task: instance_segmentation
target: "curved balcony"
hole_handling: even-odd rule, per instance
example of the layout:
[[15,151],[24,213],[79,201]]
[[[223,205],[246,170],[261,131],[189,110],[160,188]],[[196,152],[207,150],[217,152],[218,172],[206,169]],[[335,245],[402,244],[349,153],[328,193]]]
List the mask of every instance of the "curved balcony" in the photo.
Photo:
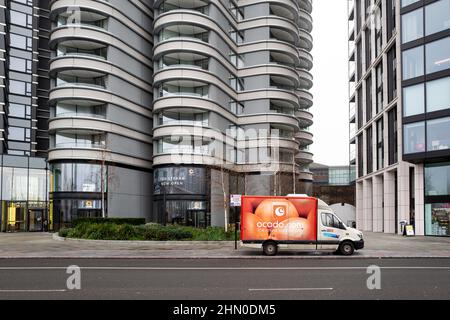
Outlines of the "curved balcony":
[[56,57],[50,61],[50,76],[54,77],[56,74],[61,75],[59,74],[70,75],[78,78],[95,78],[104,77],[105,79],[108,74],[113,75],[126,81],[148,92],[152,92],[152,85],[127,72],[127,71],[112,64],[109,61],[94,59],[90,57],[70,56]]
[[311,15],[305,10],[300,10],[299,13],[299,20],[300,28],[305,30],[309,32],[311,32],[313,28],[313,21]]
[[114,35],[106,32],[87,28],[62,28],[53,29],[50,36],[49,46],[51,49],[55,49],[59,43],[69,41],[85,41],[102,45],[106,46],[110,45],[124,52],[133,58],[150,67],[153,67],[153,62],[147,56],[128,45],[128,44]]
[[308,171],[300,171],[300,173],[298,175],[298,179],[300,180],[309,181],[313,181],[313,173]]
[[78,104],[80,100],[87,101],[92,101],[96,103],[107,104],[113,104],[136,113],[138,113],[148,118],[152,118],[152,111],[146,106],[137,104],[121,96],[115,94],[115,93],[97,89],[94,87],[66,87],[57,87],[50,90],[49,95],[49,104],[53,105],[57,103],[64,102],[71,103],[76,100]]
[[[73,0],[53,0],[51,2],[49,18],[53,21],[58,21],[60,16],[64,18],[70,17],[69,24],[63,24],[55,29],[61,28],[64,25],[74,26],[77,28],[69,28],[72,29],[76,29],[80,27],[86,27],[102,29],[106,31],[108,28],[108,23],[107,19],[110,17],[114,17],[114,19],[119,21],[133,32],[150,42],[153,42],[153,36],[150,32],[135,21],[129,18],[129,16],[118,7],[106,1],[80,0],[76,0],[76,4]],[[95,25],[100,23],[100,27]]]
[[296,133],[295,138],[299,141],[301,146],[305,146],[310,145],[313,143],[313,134],[307,131],[303,130],[299,131],[301,132]]
[[312,50],[313,46],[313,39],[310,33],[301,29],[299,29],[300,42],[299,44],[300,48],[307,50],[309,52]]
[[300,100],[300,104],[301,108],[305,109],[309,109],[313,104],[313,95],[309,92],[305,90],[296,90],[296,93]]
[[269,6],[270,14],[278,17],[285,18],[294,22],[296,22],[299,12],[298,13],[298,8],[290,1],[286,1],[280,2],[282,1],[273,2],[273,1],[269,3]]
[[299,110],[295,112],[295,116],[299,119],[300,125],[300,127],[308,127],[312,125],[313,123],[313,117],[312,113],[309,112],[304,110]]
[[48,154],[48,162],[67,161],[87,161],[115,163],[145,169],[152,168],[153,162],[146,159],[141,159],[136,157],[132,157],[103,148],[93,149],[80,147],[74,148],[68,148],[61,147],[57,148],[50,148]]
[[[72,132],[79,132],[80,130],[84,132],[90,132],[90,134],[94,134],[95,132],[108,133],[112,133],[146,143],[151,143],[152,139],[150,135],[133,130],[104,119],[72,117],[64,117],[60,116],[49,120],[49,133]],[[55,147],[58,147],[58,143],[55,143]]]
[[161,0],[159,1],[155,1],[154,7],[157,8],[158,14],[162,14],[173,11],[178,10],[189,10],[201,13],[207,15],[209,10],[208,11],[209,5],[209,1],[201,0],[182,0],[184,1],[176,0]]
[[300,150],[297,154],[296,153],[295,159],[297,163],[308,164],[313,163],[313,154],[307,151]]

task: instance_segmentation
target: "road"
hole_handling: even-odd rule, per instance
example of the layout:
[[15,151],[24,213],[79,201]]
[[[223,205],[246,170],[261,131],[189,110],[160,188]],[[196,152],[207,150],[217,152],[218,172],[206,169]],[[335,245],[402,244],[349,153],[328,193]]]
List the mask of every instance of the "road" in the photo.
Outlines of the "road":
[[[450,299],[450,259],[317,259],[291,260],[274,258],[254,260],[210,260],[194,259],[190,260],[168,259],[135,260],[121,259],[112,260],[98,259],[0,259],[0,299],[127,299],[226,300],[256,300],[275,299],[279,300],[318,299]],[[66,272],[69,265],[79,265],[81,290],[69,290],[66,284],[69,276]],[[366,285],[369,275],[366,268],[372,265],[380,267],[381,290],[369,290]]]

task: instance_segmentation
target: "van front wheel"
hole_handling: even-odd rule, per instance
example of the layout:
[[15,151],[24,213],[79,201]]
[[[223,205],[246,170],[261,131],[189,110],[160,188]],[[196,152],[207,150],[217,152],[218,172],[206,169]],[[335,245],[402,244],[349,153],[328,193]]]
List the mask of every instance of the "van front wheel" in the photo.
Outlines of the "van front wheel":
[[274,242],[267,242],[263,244],[263,251],[266,256],[274,256],[276,255],[278,251],[278,247],[276,243]]
[[344,241],[346,242],[341,243],[339,247],[339,251],[342,255],[347,256],[351,256],[354,252],[355,248],[353,243],[349,241]]

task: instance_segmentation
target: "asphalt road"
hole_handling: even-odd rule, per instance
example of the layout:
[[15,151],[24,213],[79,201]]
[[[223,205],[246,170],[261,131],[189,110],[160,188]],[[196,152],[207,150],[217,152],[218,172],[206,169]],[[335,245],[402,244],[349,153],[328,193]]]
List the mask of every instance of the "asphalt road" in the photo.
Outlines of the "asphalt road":
[[[9,259],[0,260],[0,299],[115,299],[216,300],[253,300],[346,299],[450,299],[450,259],[321,259],[287,260],[274,258],[261,260],[203,260],[199,259],[187,260],[140,260],[52,259],[48,260],[34,259],[25,260]],[[67,267],[73,265],[80,266],[80,278],[81,290],[69,290],[67,286]],[[367,286],[369,275],[366,268],[372,265],[380,266],[380,290],[369,290]],[[77,285],[71,277],[71,283]],[[377,281],[370,281],[375,286]]]

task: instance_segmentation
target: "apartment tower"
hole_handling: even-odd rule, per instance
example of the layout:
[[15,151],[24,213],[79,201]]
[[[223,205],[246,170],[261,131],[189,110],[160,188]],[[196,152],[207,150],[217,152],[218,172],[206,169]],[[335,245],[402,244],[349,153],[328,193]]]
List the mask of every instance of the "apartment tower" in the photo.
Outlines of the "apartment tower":
[[414,225],[417,235],[449,236],[450,196],[450,0],[357,0],[349,1],[350,85],[350,161],[357,166],[356,198],[358,228],[376,232],[401,233],[403,223]]
[[126,0],[0,0],[0,82],[0,124],[2,183],[2,231],[27,231],[56,230],[81,217],[140,217],[152,222],[185,224],[199,227],[222,226],[233,220],[228,200],[230,194],[280,195],[311,192],[312,176],[308,168],[313,156],[308,150],[314,139],[308,128],[313,124],[313,116],[308,110],[312,105],[311,86],[312,50],[312,0],[259,1],[255,0]]

